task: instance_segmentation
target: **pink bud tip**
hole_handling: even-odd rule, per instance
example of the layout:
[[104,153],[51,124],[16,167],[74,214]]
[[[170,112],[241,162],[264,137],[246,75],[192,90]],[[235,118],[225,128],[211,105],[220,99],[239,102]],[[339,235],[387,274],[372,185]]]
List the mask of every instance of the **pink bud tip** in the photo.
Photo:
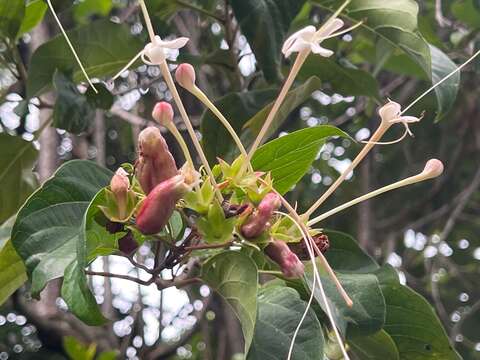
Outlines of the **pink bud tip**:
[[274,261],[279,265],[285,277],[290,278],[298,278],[304,275],[304,266],[295,253],[293,253],[285,242],[278,240],[273,240],[265,249],[266,254]]
[[116,172],[112,178],[110,183],[110,187],[111,191],[115,194],[124,193],[126,193],[130,185],[128,174],[123,168],[118,168]]
[[158,123],[163,126],[167,126],[168,124],[172,123],[173,119],[174,113],[172,106],[168,103],[163,101],[162,102],[158,102],[155,106],[152,112],[152,116],[154,120]]
[[444,167],[443,163],[440,160],[436,159],[430,159],[426,164],[424,170],[421,172],[429,177],[426,178],[434,178],[439,176],[443,173]]
[[176,79],[179,84],[187,90],[192,88],[194,87],[196,78],[195,71],[192,65],[187,63],[181,63],[177,68],[175,74]]

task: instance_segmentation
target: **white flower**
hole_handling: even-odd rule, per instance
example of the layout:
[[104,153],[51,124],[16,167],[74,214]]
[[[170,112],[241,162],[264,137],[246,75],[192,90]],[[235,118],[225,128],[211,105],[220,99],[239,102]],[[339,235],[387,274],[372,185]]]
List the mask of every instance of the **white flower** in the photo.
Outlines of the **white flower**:
[[406,134],[413,136],[408,124],[418,122],[421,120],[421,117],[407,116],[401,116],[401,105],[395,102],[390,100],[390,101],[379,109],[378,112],[382,120],[387,122],[391,124],[401,123],[405,126]]
[[179,49],[185,46],[185,44],[190,40],[186,37],[182,37],[171,40],[164,41],[156,34],[154,41],[147,44],[142,52],[142,60],[146,63],[150,65],[157,65],[164,61],[166,57],[165,49]]
[[333,55],[333,51],[320,46],[321,42],[327,38],[331,37],[334,32],[343,27],[344,23],[341,19],[336,18],[332,21],[328,22],[317,31],[314,26],[310,25],[292,34],[284,43],[282,48],[282,52],[287,59],[293,52],[298,52],[309,49],[314,53],[326,57]]

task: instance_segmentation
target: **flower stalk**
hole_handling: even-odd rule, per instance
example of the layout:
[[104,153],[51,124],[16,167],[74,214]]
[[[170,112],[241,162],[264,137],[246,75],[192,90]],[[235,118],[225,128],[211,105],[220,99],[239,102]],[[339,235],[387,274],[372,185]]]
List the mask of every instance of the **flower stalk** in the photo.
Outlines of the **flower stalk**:
[[373,191],[350,201],[312,219],[307,223],[310,227],[325,219],[345,209],[364,201],[389,191],[437,177],[441,175],[443,171],[443,165],[438,159],[430,159],[427,163],[423,171],[418,174],[399,181]]

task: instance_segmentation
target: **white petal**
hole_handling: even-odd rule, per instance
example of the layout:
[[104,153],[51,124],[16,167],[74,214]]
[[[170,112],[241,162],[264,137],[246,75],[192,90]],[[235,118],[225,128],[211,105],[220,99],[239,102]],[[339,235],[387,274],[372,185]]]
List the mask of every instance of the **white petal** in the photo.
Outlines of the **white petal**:
[[288,57],[286,54],[297,39],[302,38],[306,35],[310,35],[310,38],[314,34],[316,30],[314,26],[310,25],[309,25],[292,34],[291,36],[286,39],[282,47],[282,53],[287,57]]
[[419,122],[420,120],[420,118],[412,116],[402,116],[401,118],[402,122],[410,123]]
[[320,28],[317,33],[317,38],[321,39],[327,37],[339,29],[344,26],[344,22],[340,19],[337,18],[335,19],[329,23],[327,23],[321,27]]
[[381,118],[389,121],[394,119],[397,118],[400,113],[401,109],[401,105],[395,102],[391,101],[390,101],[379,109],[378,112]]
[[324,57],[329,57],[333,55],[334,53],[334,52],[328,49],[321,47],[319,44],[313,43],[311,45],[311,51],[316,54],[318,54]]
[[173,49],[178,49],[184,47],[189,40],[189,38],[185,37],[181,37],[173,40],[167,41],[161,41],[161,46],[166,48]]

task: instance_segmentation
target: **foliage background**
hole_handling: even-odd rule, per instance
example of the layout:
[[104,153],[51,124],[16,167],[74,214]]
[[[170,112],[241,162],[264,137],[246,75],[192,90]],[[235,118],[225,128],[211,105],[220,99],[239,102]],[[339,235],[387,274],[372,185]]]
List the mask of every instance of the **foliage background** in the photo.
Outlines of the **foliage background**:
[[[480,243],[476,235],[480,202],[480,133],[477,97],[479,60],[462,73],[458,95],[446,86],[440,94],[428,96],[410,111],[415,115],[425,110],[425,118],[414,128],[415,136],[393,146],[377,146],[343,187],[323,207],[327,209],[388,183],[417,172],[428,158],[437,157],[446,163],[445,175],[431,183],[416,185],[367,202],[329,219],[323,226],[354,235],[361,246],[381,264],[388,263],[396,268],[404,282],[425,297],[434,307],[456,349],[467,359],[480,359],[480,294],[476,281],[480,268]],[[0,174],[1,186],[0,223],[14,214],[30,193],[62,163],[71,159],[90,159],[113,170],[123,162],[135,160],[136,135],[148,122],[153,104],[160,99],[172,100],[157,68],[137,64],[111,87],[103,89],[100,97],[81,96],[69,78],[83,80],[64,43],[43,0],[29,1],[25,9],[23,1],[1,0],[0,5]],[[389,97],[403,104],[408,104],[452,65],[434,50],[419,49],[438,62],[435,73],[418,53],[415,41],[406,41],[407,36],[423,37],[459,65],[479,46],[480,3],[475,0],[418,1],[419,19],[407,5],[414,1],[392,1],[375,12],[375,1],[362,2],[373,6],[369,10],[349,14],[357,20],[368,17],[370,29],[362,28],[325,44],[336,51],[335,57],[328,60],[311,56],[299,78],[308,80],[271,137],[320,124],[337,125],[357,140],[365,139],[379,124],[374,110]],[[165,290],[161,294],[114,280],[93,279],[91,284],[104,312],[117,320],[107,328],[91,329],[69,317],[62,309],[58,283],[49,285],[40,302],[31,301],[25,287],[17,291],[0,309],[0,358],[65,358],[78,344],[69,335],[87,344],[95,343],[100,353],[116,347],[125,358],[228,358],[242,350],[241,333],[235,319],[218,297],[210,294],[206,287],[185,291]],[[215,1],[152,0],[148,2],[156,29],[162,36],[181,35],[192,39],[176,60],[196,65],[199,86],[213,99],[218,99],[220,107],[239,133],[245,122],[274,98],[290,63],[280,58],[280,48],[286,34],[308,24],[320,22],[336,1],[243,0]],[[135,1],[86,0],[77,2],[53,1],[66,29],[75,29],[71,36],[90,74],[106,80],[140,49],[147,39]],[[288,196],[291,203],[297,202],[300,210],[306,210],[356,154],[361,145],[346,139],[327,142],[309,172]],[[187,94],[182,94],[189,112],[201,131],[210,160],[219,154],[230,160],[232,153],[222,131],[200,104]],[[113,256],[93,266],[114,269],[127,268],[131,265]],[[250,122],[242,135],[247,144],[256,125]],[[166,134],[177,161],[183,159],[173,140]],[[7,276],[6,265],[14,275],[19,264],[5,264],[0,276]],[[0,245],[9,237],[5,223],[0,234]],[[113,30],[111,21],[124,24],[123,31]],[[389,29],[380,26],[387,18],[396,25]],[[401,35],[391,35],[394,28],[402,29]],[[34,164],[38,178],[29,171]]]

